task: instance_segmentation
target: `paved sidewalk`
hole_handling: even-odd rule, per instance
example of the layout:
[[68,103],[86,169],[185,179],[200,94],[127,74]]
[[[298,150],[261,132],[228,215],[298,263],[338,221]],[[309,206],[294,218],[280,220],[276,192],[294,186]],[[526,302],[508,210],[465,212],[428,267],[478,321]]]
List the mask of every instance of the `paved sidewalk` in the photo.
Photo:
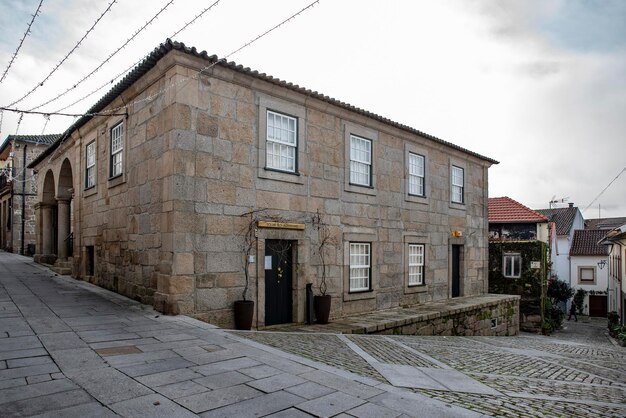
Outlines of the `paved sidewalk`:
[[481,416],[475,412],[404,389],[397,388],[383,381],[356,374],[269,347],[183,316],[165,317],[146,306],[86,283],[56,275],[21,256],[0,252],[0,413],[1,417],[28,416],[109,417],[114,416],[137,417],[228,417],[261,416],[283,417],[326,416],[388,417],[407,416]]
[[144,305],[83,282],[56,275],[23,257],[0,252],[0,416],[97,417],[126,416],[130,417],[251,416],[296,417],[316,416],[363,417],[456,416],[571,416],[626,417],[626,348],[618,347],[607,337],[605,320],[587,319],[565,323],[565,329],[550,337],[527,334],[516,337],[424,337],[285,332],[240,332],[220,329],[183,316],[165,317]]

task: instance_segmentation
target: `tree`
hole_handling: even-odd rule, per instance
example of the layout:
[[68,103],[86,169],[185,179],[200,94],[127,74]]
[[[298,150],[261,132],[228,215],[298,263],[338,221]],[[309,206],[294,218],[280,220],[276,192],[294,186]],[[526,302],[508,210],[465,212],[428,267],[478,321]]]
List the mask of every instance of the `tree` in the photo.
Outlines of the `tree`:
[[323,216],[318,209],[312,218],[312,224],[317,230],[318,234],[317,249],[322,267],[321,279],[319,285],[319,291],[322,296],[326,296],[327,286],[326,281],[327,261],[326,257],[327,257],[326,251],[328,246],[335,243],[334,237],[333,237]]

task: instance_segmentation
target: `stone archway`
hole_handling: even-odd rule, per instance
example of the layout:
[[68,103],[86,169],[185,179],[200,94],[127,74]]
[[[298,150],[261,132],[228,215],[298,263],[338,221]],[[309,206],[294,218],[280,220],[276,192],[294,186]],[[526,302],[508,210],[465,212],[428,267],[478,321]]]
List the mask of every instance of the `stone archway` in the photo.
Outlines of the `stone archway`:
[[52,170],[48,170],[45,174],[40,201],[36,206],[38,230],[36,248],[37,253],[34,258],[36,262],[53,264],[57,258],[56,253],[56,245],[57,227],[56,223],[57,203],[55,197],[55,182]]
[[66,158],[63,162],[59,174],[58,187],[55,198],[57,203],[57,212],[58,216],[57,225],[58,230],[57,239],[57,253],[59,261],[65,261],[73,255],[73,247],[71,213],[71,205],[73,194],[73,181],[72,170],[70,161]]

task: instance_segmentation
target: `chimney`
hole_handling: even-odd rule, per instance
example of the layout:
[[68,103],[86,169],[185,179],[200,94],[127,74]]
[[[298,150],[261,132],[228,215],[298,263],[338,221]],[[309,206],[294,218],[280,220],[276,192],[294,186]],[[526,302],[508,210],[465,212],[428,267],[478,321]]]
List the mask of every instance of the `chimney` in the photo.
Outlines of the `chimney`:
[[569,207],[570,208],[574,207],[574,203],[573,202],[569,202],[571,203],[568,203]]

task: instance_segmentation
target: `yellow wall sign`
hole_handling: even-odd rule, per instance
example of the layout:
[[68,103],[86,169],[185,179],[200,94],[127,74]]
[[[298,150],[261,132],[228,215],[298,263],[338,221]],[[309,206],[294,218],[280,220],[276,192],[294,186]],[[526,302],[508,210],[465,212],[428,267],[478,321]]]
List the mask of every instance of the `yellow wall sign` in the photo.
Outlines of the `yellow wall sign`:
[[278,222],[270,221],[258,221],[256,225],[260,228],[280,229],[299,230],[305,230],[305,224],[297,223]]

